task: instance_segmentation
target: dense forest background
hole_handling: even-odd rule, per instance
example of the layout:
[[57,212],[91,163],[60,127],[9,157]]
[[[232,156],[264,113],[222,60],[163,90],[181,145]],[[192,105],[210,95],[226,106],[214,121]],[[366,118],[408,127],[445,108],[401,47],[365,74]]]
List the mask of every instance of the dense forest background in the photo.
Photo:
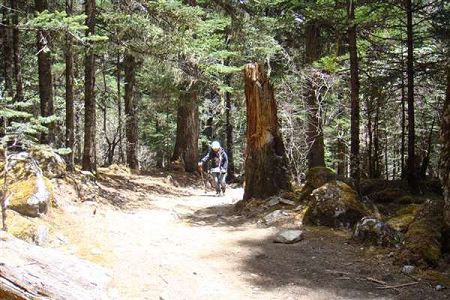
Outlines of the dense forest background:
[[339,175],[360,178],[408,179],[412,183],[423,177],[438,178],[440,157],[439,134],[448,79],[450,7],[446,1],[373,0],[261,1],[146,1],[142,0],[94,1],[2,0],[0,83],[4,141],[11,145],[15,142],[49,144],[67,156],[69,169],[80,163],[85,171],[117,163],[126,163],[132,168],[168,167],[171,161],[181,162],[187,171],[194,171],[199,154],[207,149],[209,142],[216,139],[222,142],[230,155],[230,178],[242,173],[245,147],[246,113],[242,65],[251,62],[263,63],[274,86],[281,128],[291,173],[299,180],[308,167],[325,165],[336,170]]

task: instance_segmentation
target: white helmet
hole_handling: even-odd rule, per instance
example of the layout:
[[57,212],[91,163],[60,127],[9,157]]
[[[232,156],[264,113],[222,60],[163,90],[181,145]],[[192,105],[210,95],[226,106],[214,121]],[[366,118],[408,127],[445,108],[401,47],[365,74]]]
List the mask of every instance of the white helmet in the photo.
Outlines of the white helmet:
[[221,147],[219,142],[217,141],[213,141],[211,145],[211,148],[215,151],[219,150],[220,148]]

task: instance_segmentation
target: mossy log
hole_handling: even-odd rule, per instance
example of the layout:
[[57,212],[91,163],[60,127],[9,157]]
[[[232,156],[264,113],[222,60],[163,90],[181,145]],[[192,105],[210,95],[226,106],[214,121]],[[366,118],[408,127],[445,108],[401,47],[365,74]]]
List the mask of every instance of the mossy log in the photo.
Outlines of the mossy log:
[[72,256],[60,253],[53,249],[47,249],[32,245],[17,239],[1,231],[0,234],[1,252],[0,261],[0,299],[77,299],[81,300],[90,299],[108,299],[108,293],[107,286],[111,277],[105,269],[94,264]]
[[432,266],[436,265],[441,256],[442,240],[442,233],[444,226],[444,216],[443,212],[444,206],[444,201],[441,199],[434,199],[432,200],[428,200],[421,209],[419,209],[412,223],[410,224],[406,233],[402,248],[397,255],[396,262],[400,264],[413,264],[423,266],[427,265]]

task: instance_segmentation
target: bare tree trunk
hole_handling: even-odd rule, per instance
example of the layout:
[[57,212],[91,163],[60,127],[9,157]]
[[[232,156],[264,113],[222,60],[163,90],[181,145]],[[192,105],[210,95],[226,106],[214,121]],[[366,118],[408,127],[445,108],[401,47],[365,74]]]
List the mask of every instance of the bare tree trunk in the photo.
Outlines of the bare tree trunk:
[[177,128],[176,141],[173,155],[171,160],[174,161],[181,160],[184,164],[185,171],[189,172],[193,172],[196,170],[198,161],[198,150],[199,128],[199,116],[197,100],[197,88],[194,84],[189,90],[180,94],[178,106],[177,121]]
[[24,92],[22,71],[21,64],[20,40],[20,39],[18,26],[19,22],[17,0],[11,0],[10,2],[11,8],[13,12],[12,17],[12,23],[13,27],[12,32],[12,40],[14,59],[14,75],[16,83],[15,101],[20,102],[24,101]]
[[[82,170],[96,171],[96,109],[95,86],[95,56],[92,49],[88,47],[86,50],[85,61],[85,112],[84,135],[84,144],[82,166]],[[95,34],[96,0],[86,0],[85,5],[85,12],[87,16],[86,22],[87,28],[88,26],[87,34]]]
[[[368,122],[367,126],[368,134],[368,145],[367,149],[368,153],[368,174],[369,178],[373,178],[374,176],[374,169],[373,148],[373,127],[372,120],[373,116],[372,115],[373,111],[373,107],[372,103],[368,103],[367,106]],[[369,101],[372,101],[372,98],[369,98]]]
[[7,10],[8,4],[8,0],[3,0],[2,17],[2,22],[3,26],[0,28],[2,36],[3,41],[2,46],[3,58],[3,62],[2,69],[3,67],[4,86],[7,96],[13,97],[13,81],[12,76],[13,72],[13,68],[12,61],[13,63],[12,31],[8,27],[11,25],[8,9]]
[[414,98],[414,69],[413,62],[414,64],[413,43],[413,19],[412,12],[413,14],[412,1],[410,0],[405,0],[405,7],[407,18],[407,53],[408,51],[407,60],[407,72],[408,82],[407,86],[408,88],[407,92],[408,114],[408,148],[407,171],[407,175],[408,183],[412,189],[416,189],[417,185],[417,177],[415,163],[415,121]]
[[285,154],[285,150],[279,128],[279,124],[277,116],[277,107],[273,91],[273,87],[262,66],[256,63],[245,65],[245,91],[247,111],[247,146],[245,160],[245,185],[244,200],[255,198],[266,198],[277,194],[282,190],[287,190],[291,188],[287,167],[287,160]]
[[377,103],[375,109],[375,113],[373,135],[374,152],[373,155],[373,177],[376,178],[380,178],[381,174],[380,153],[380,141],[379,120],[379,115],[380,111],[379,104],[379,99],[377,99]]
[[125,106],[126,124],[125,122],[126,140],[126,149],[127,163],[129,167],[133,170],[138,170],[139,166],[137,157],[138,135],[138,122],[137,109],[135,95],[135,82],[136,62],[134,57],[130,54],[125,54],[124,64],[125,78],[125,99],[124,97]]
[[[316,70],[313,70],[308,81],[306,89],[306,102],[308,113],[307,120],[308,118],[308,128],[306,133],[306,137],[309,148],[308,156],[308,167],[310,168],[318,166],[325,166],[324,151],[324,145],[321,115],[321,111],[319,107],[320,95],[320,91],[318,92],[315,85],[316,77]],[[305,63],[310,66],[311,66],[313,62],[319,59],[320,53],[320,29],[318,25],[314,23],[306,25],[305,33],[306,37],[305,48]]]
[[[39,82],[39,86],[40,106],[41,116],[46,117],[53,115],[54,111],[53,102],[53,84],[51,68],[51,61],[50,54],[48,50],[48,45],[50,42],[50,35],[46,32],[42,30],[38,30],[37,35],[38,64]],[[48,134],[43,134],[41,138],[41,143],[50,143],[54,141],[54,124],[49,125],[49,130]],[[47,0],[35,0],[35,8],[38,13],[48,9],[48,4]]]
[[433,118],[428,137],[427,142],[427,147],[421,166],[419,175],[421,179],[425,179],[426,175],[429,165],[431,154],[433,150],[433,133],[436,120],[437,119]]
[[359,189],[360,179],[360,148],[359,131],[360,115],[359,92],[360,85],[359,84],[359,74],[357,48],[357,37],[355,19],[355,4],[353,0],[349,0],[348,15],[349,26],[348,30],[349,46],[350,59],[351,95],[351,140],[350,163],[351,173],[350,175],[354,182],[356,188]]
[[405,177],[405,147],[406,125],[405,104],[406,101],[405,96],[404,68],[404,63],[403,46],[403,42],[402,40],[401,55],[401,61],[402,65],[401,80],[401,113],[401,154],[400,156],[401,160],[401,178],[404,179]]
[[446,224],[450,226],[450,64],[447,67],[447,79],[446,96],[444,104],[441,122],[441,128],[440,137],[442,145],[440,174],[444,192],[445,212],[445,216]]
[[119,160],[124,163],[125,159],[122,142],[123,134],[122,112],[121,87],[121,78],[120,57],[120,52],[117,56],[117,97],[118,119],[118,134]]
[[[74,159],[75,151],[74,147],[75,143],[75,129],[74,106],[74,93],[73,89],[74,85],[74,68],[73,45],[73,40],[70,34],[66,34],[66,45],[65,60],[66,64],[65,79],[66,87],[65,85],[66,93],[66,119],[65,117],[66,126],[65,143],[66,147],[71,149],[72,151],[67,157],[67,171],[74,171]],[[73,0],[66,0],[66,11],[68,15],[72,15],[73,11]]]
[[[235,178],[234,154],[233,139],[233,132],[232,115],[231,110],[232,108],[231,93],[227,91],[225,94],[226,110],[226,138],[227,152],[229,161],[228,168],[228,178],[232,180]],[[227,75],[226,83],[229,87],[231,84],[231,75]]]

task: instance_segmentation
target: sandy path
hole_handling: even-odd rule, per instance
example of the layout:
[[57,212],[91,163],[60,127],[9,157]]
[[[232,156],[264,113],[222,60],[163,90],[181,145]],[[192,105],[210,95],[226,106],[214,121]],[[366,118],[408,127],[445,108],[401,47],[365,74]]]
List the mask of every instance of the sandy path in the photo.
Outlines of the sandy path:
[[109,267],[113,276],[112,286],[116,291],[116,298],[121,299],[327,299],[428,299],[447,298],[449,294],[436,294],[422,286],[417,285],[416,290],[379,290],[375,283],[366,281],[365,277],[374,277],[385,280],[398,280],[386,277],[393,272],[387,267],[373,263],[368,264],[355,255],[354,246],[347,245],[345,237],[308,233],[306,240],[294,245],[273,244],[271,238],[277,229],[271,228],[260,228],[254,224],[245,223],[243,219],[230,214],[231,204],[242,198],[242,189],[228,190],[226,197],[214,197],[199,190],[192,189],[181,195],[148,193],[141,191],[118,191],[126,201],[139,203],[131,209],[114,209],[109,206],[98,206],[95,216],[88,205],[72,206],[67,210],[79,220],[76,233],[69,237],[72,244],[76,245],[75,253]]

